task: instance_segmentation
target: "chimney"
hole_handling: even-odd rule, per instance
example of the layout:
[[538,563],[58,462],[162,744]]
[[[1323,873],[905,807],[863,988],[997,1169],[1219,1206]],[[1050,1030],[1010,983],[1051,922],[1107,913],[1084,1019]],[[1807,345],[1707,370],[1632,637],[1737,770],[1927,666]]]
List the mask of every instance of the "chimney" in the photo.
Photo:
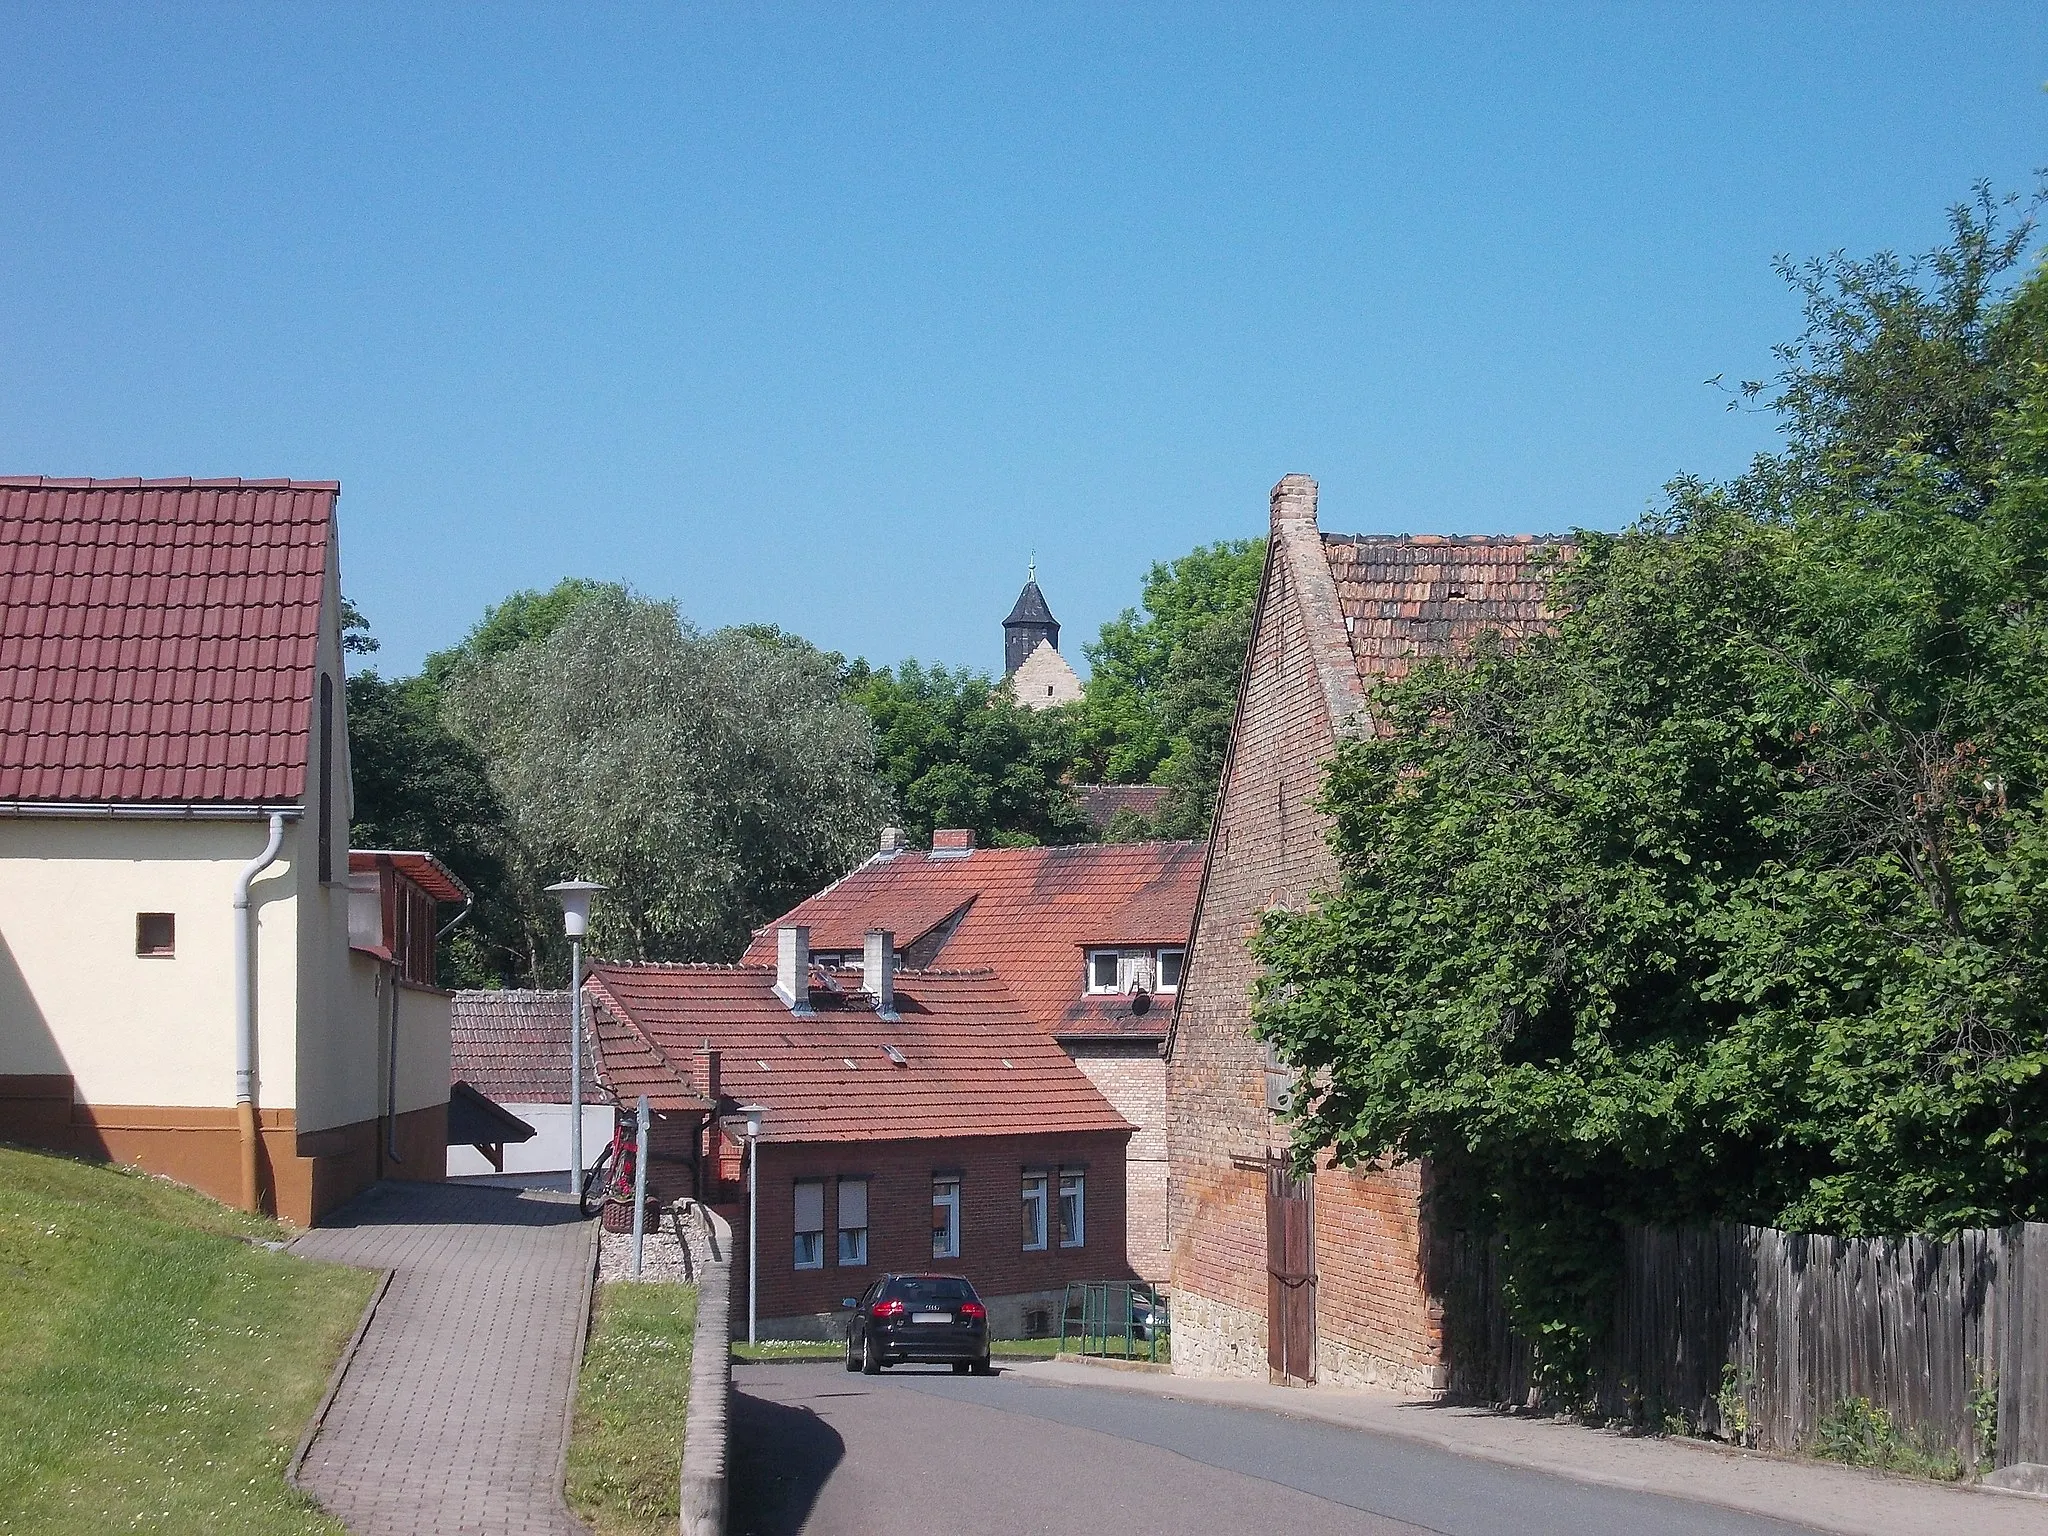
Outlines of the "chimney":
[[721,1099],[721,1053],[706,1038],[694,1054],[697,1060],[697,1079],[704,1092],[704,1096],[715,1104]]
[[903,851],[906,845],[905,834],[900,827],[889,826],[881,830],[879,853],[882,858],[892,858]]
[[886,1020],[896,1020],[894,933],[888,930],[874,929],[866,933],[864,941],[863,989],[875,998],[877,1016]]
[[975,832],[971,829],[935,829],[932,835],[931,853],[934,858],[963,858],[969,856],[975,848]]
[[1317,529],[1317,504],[1318,486],[1314,479],[1304,474],[1290,474],[1283,477],[1271,491],[1270,518],[1272,529],[1277,530],[1287,525],[1303,526],[1310,530]]
[[809,928],[802,925],[788,925],[777,929],[777,970],[774,992],[793,1013],[801,1016],[810,1014],[809,991]]

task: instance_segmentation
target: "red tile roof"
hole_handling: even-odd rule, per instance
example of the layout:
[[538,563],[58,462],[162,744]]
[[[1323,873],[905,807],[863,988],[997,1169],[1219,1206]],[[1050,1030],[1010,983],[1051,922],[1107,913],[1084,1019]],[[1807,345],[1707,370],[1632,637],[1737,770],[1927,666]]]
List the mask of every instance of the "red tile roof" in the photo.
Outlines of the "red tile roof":
[[256,804],[294,803],[303,797],[328,544],[338,486],[331,482],[70,480],[0,477],[0,800]]
[[1514,635],[1531,633],[1544,624],[1544,601],[1550,574],[1569,540],[1534,536],[1352,536],[1323,534],[1322,538],[1355,660],[1364,680],[1403,674],[1414,658],[1453,651],[1487,629]]
[[1152,817],[1166,793],[1165,785],[1074,785],[1071,792],[1090,825],[1098,831],[1105,830],[1119,811],[1127,809],[1142,817]]
[[468,902],[472,895],[462,881],[432,854],[419,851],[350,849],[350,872],[371,872],[386,864],[418,886],[436,901],[453,903]]
[[811,990],[812,1015],[796,1017],[773,995],[774,971],[763,967],[600,964],[588,982],[600,1074],[623,1102],[647,1092],[658,1109],[661,1095],[692,1095],[707,1086],[693,1080],[694,1053],[707,1038],[719,1053],[723,1097],[768,1107],[762,1135],[767,1141],[860,1141],[1130,1130],[1074,1064],[1019,1007],[999,981],[986,973],[899,972],[896,1021],[880,1018],[870,998],[853,991]]
[[1161,1006],[1137,1017],[1128,998],[1084,995],[1084,952],[1088,946],[1184,944],[1189,935],[1205,844],[1175,841],[1017,849],[978,849],[966,857],[936,858],[917,851],[876,858],[757,932],[744,961],[772,966],[777,926],[808,923],[814,951],[857,950],[868,928],[889,928],[904,951],[965,908],[950,932],[939,935],[928,965],[991,971],[1007,986],[1026,1015],[1052,1036],[1163,1039],[1169,1010]]
[[[570,1032],[568,991],[505,990],[459,991],[451,1001],[451,1081],[463,1081],[500,1103],[565,1104],[571,1100],[567,1044]],[[583,1072],[583,1103],[604,1104],[612,1100],[599,1084],[592,1061],[586,1056]]]

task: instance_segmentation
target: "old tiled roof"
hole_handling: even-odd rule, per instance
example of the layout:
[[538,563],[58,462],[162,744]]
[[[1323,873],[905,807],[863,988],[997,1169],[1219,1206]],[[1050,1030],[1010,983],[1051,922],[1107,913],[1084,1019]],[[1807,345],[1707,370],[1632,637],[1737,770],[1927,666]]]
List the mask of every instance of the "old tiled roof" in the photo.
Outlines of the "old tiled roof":
[[1119,811],[1127,809],[1143,817],[1152,817],[1166,793],[1166,787],[1155,785],[1073,785],[1071,793],[1091,826],[1098,831],[1105,830]]
[[926,963],[957,970],[988,969],[1010,990],[1025,1014],[1050,1035],[1163,1039],[1169,1011],[1162,1006],[1134,1016],[1128,997],[1084,995],[1084,956],[1087,946],[1182,944],[1188,939],[1205,844],[1163,841],[1025,849],[980,849],[963,858],[941,859],[913,851],[875,859],[756,933],[745,959],[752,964],[773,965],[776,928],[788,922],[810,925],[813,950],[856,950],[869,927],[889,927],[904,951],[965,907]]
[[1512,635],[1530,633],[1543,623],[1545,592],[1551,570],[1568,540],[1533,536],[1351,536],[1323,534],[1322,538],[1356,664],[1365,679],[1403,674],[1414,658],[1451,651],[1488,629]]
[[469,889],[433,854],[419,851],[350,849],[349,861],[351,872],[371,872],[386,864],[418,886],[436,901],[454,903],[467,902],[471,895]]
[[256,804],[297,802],[303,795],[328,543],[338,486],[326,482],[71,480],[0,478],[0,800]]
[[[570,1100],[568,1045],[570,1028],[568,991],[480,990],[457,992],[451,1002],[451,1079],[467,1083],[500,1103],[565,1104]],[[587,1047],[583,1075],[583,1102],[591,1105],[611,1102],[597,1080]]]
[[622,1102],[645,1093],[702,1093],[708,1085],[694,1080],[695,1053],[706,1040],[720,1052],[721,1091],[726,1101],[766,1105],[763,1139],[771,1141],[858,1141],[1130,1130],[1078,1068],[1019,1008],[998,979],[986,973],[898,972],[895,1021],[880,1018],[871,999],[853,990],[811,990],[812,1015],[797,1018],[774,996],[772,969],[750,966],[598,965],[589,979],[601,1073]]

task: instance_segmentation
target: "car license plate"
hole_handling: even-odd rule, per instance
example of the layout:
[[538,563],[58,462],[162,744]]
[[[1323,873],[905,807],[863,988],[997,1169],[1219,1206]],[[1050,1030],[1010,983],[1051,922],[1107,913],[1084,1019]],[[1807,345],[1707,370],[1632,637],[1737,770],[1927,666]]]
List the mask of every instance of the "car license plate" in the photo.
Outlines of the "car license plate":
[[949,1312],[917,1312],[912,1314],[912,1322],[917,1324],[938,1323],[951,1323],[954,1315]]

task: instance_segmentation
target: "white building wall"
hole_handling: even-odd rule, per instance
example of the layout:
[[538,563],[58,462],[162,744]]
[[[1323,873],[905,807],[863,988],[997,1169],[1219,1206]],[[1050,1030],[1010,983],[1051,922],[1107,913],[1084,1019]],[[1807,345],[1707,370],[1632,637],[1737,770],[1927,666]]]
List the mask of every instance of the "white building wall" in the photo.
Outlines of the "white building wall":
[[[0,1074],[71,1074],[83,1099],[101,1105],[233,1106],[235,1085],[233,888],[239,870],[263,849],[268,827],[261,821],[0,819]],[[252,886],[257,975],[259,1101],[267,1108],[296,1108],[299,920],[296,870],[280,858]],[[168,958],[136,956],[136,918],[142,912],[170,912],[176,919],[176,953]]]

